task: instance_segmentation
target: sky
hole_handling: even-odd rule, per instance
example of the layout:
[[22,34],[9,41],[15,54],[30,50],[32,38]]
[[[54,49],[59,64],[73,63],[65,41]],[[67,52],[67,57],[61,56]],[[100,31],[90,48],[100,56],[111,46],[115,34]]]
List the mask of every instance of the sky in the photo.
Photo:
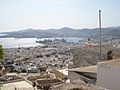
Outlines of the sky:
[[98,27],[98,10],[102,10],[102,27],[109,27],[116,26],[120,26],[120,17],[119,19],[120,13],[120,0],[0,0],[0,32],[13,31],[20,30],[28,28],[41,29],[45,29],[58,28],[67,27],[79,29],[86,28],[94,28]]

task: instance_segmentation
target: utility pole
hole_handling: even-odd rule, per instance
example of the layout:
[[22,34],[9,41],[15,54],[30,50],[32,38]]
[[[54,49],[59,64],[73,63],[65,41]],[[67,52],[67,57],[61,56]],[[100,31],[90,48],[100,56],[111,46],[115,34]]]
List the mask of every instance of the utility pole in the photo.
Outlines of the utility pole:
[[100,34],[99,32],[100,36],[100,43],[99,41],[100,45],[100,61],[102,61],[102,48],[101,35],[101,10],[99,10],[99,28]]

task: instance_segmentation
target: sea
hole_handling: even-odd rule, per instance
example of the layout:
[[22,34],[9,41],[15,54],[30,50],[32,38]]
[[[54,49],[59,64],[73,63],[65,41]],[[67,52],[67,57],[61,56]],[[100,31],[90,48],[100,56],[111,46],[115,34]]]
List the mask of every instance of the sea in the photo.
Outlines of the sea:
[[[44,46],[44,44],[38,43],[35,41],[42,41],[46,39],[52,39],[50,40],[58,39],[62,39],[60,37],[52,38],[43,38],[39,39],[35,38],[18,38],[10,37],[8,38],[0,38],[0,43],[3,47],[4,48],[12,48],[25,47],[33,47],[40,46]],[[84,40],[82,38],[74,37],[65,37],[67,38],[63,38],[68,42],[79,43],[80,40]]]

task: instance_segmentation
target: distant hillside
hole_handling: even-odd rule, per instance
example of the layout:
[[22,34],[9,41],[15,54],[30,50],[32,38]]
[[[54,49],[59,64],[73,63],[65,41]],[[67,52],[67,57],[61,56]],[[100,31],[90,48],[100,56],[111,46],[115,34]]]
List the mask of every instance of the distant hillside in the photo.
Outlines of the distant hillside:
[[[42,38],[46,37],[44,38],[55,37],[61,37],[59,36],[68,37],[77,37],[88,38],[90,37],[94,39],[98,39],[99,37],[99,30],[98,28],[90,29],[74,29],[66,27],[59,29],[50,29],[44,30],[38,29],[36,30],[31,28],[19,31],[9,32],[5,32],[0,34],[7,34],[7,35],[3,37],[10,37],[23,38]],[[107,39],[112,38],[119,38],[120,40],[120,27],[110,27],[108,28],[102,28],[102,37],[106,39],[107,36]],[[0,36],[2,37],[4,36]]]
[[[30,28],[30,29],[21,30],[22,31],[6,32],[1,34],[8,34],[5,36],[4,37],[15,37],[15,38],[48,38],[53,36],[57,36],[57,34],[56,33],[47,32],[45,30],[35,30]],[[3,36],[2,37],[3,37]]]

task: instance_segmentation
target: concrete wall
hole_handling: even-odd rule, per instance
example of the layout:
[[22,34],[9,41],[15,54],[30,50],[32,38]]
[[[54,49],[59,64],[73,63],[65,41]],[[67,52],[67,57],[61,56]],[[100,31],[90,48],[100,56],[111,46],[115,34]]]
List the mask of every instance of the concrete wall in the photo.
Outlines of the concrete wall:
[[[71,82],[76,80],[81,80],[87,83],[89,83],[89,84],[96,84],[96,80],[89,79],[87,77],[85,77],[75,72],[71,71],[68,72],[68,77],[70,79]],[[91,75],[95,76],[94,74],[91,74],[92,73],[88,74],[90,76]],[[87,73],[86,74],[87,74]]]
[[76,73],[72,71],[68,71],[68,79],[69,77],[70,81],[72,81],[76,80],[81,79],[79,74]]
[[97,85],[101,87],[104,87],[111,90],[120,90],[120,67],[118,66],[114,66],[103,63],[99,63],[98,66],[97,82]]

